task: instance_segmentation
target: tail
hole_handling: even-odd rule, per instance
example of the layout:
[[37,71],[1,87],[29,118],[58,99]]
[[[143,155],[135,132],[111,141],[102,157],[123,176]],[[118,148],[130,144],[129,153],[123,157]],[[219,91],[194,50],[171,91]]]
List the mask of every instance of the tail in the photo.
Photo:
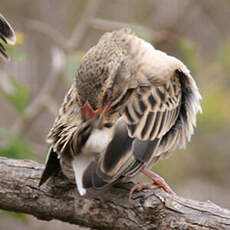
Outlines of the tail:
[[59,160],[57,155],[56,152],[53,151],[53,147],[51,147],[47,156],[46,165],[41,177],[39,184],[39,187],[44,183],[46,182],[48,178],[52,176],[56,173],[61,169]]
[[[4,17],[0,14],[0,37],[3,41],[5,44],[9,44],[14,45],[16,41],[16,38],[15,33],[13,29]],[[0,43],[0,56],[5,60],[9,60],[9,58],[6,52],[6,50],[4,46]]]

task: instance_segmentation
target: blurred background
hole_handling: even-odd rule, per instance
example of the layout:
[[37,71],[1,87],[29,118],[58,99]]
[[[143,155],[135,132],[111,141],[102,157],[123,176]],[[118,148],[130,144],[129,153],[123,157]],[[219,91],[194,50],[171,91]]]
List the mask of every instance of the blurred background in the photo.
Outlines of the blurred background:
[[[80,60],[86,51],[95,44],[104,32],[128,26],[134,29],[137,35],[152,43],[155,47],[181,59],[189,67],[199,86],[203,98],[202,102],[203,114],[198,116],[198,126],[192,139],[185,150],[178,150],[167,160],[159,162],[153,170],[163,176],[177,194],[189,198],[203,201],[210,200],[223,207],[230,209],[230,86],[230,0],[163,0],[159,1],[155,0],[112,0],[64,0],[1,0],[0,12],[4,15],[16,31],[17,35],[17,43],[15,47],[7,47],[11,60],[7,63],[0,62],[0,156],[22,159],[30,159],[43,163],[49,146],[45,142],[48,131],[51,127],[63,98],[76,74]],[[0,210],[0,229],[12,230],[17,229],[56,229],[77,230],[76,226],[55,221],[47,222],[38,220],[30,216]]]

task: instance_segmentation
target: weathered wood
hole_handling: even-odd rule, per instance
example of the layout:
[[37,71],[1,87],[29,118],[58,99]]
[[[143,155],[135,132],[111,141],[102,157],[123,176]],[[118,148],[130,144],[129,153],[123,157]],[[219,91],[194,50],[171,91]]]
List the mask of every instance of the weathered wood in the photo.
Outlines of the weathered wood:
[[3,209],[26,213],[33,215],[40,219],[45,220],[57,219],[62,221],[89,227],[96,229],[154,229],[161,230],[168,229],[190,229],[215,229],[219,230],[224,229],[230,229],[230,211],[222,208],[210,202],[200,202],[170,195],[160,189],[152,190],[145,190],[134,194],[131,202],[128,201],[128,195],[130,184],[120,187],[115,187],[110,189],[99,196],[92,198],[87,198],[79,197],[75,186],[71,184],[61,175],[56,176],[39,189],[38,184],[43,167],[41,164],[32,161],[22,160],[15,160],[0,157],[0,208]]

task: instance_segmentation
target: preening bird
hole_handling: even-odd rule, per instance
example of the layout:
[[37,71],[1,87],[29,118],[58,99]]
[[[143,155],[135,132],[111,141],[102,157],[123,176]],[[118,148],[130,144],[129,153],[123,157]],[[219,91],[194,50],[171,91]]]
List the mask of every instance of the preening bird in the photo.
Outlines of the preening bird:
[[[5,18],[0,14],[0,39],[7,44],[9,44],[14,45],[16,41],[16,38],[14,30],[12,28]],[[0,55],[4,60],[8,60],[9,58],[6,52],[6,50],[2,43],[0,41]]]
[[[201,97],[195,81],[186,66],[176,58],[154,48],[151,44],[136,36],[128,29],[121,30],[105,33],[96,45],[89,50],[82,59],[75,80],[65,98],[58,115],[48,136],[48,141],[51,145],[47,160],[46,167],[41,178],[40,185],[44,183],[51,175],[61,169],[68,179],[76,184],[80,195],[85,195],[88,189],[99,190],[118,182],[129,180],[141,172],[153,179],[154,183],[172,194],[173,192],[161,177],[149,170],[158,160],[168,157],[177,147],[183,148],[190,139],[196,124],[196,114],[201,110],[200,101]],[[132,189],[131,194],[134,190],[149,187],[145,184],[139,183]]]

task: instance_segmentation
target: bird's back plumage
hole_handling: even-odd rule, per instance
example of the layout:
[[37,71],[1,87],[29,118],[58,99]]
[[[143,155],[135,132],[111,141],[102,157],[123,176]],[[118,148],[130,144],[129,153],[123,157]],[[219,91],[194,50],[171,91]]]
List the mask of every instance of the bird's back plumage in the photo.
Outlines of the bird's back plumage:
[[[190,140],[196,121],[196,112],[201,111],[200,102],[201,97],[195,82],[186,66],[181,61],[158,50],[145,41],[135,36],[130,30],[124,29],[104,34],[97,45],[90,49],[83,58],[79,67],[76,79],[65,99],[54,125],[49,134],[49,141],[59,157],[64,172],[67,176],[75,179],[81,194],[85,194],[85,189],[92,188],[102,188],[119,180],[126,180],[134,176],[142,169],[156,162],[170,153],[177,147],[185,147],[186,142]],[[87,121],[82,113],[82,108],[87,102],[96,110],[108,105],[110,109],[107,113],[95,117]],[[102,141],[100,148],[94,147],[95,151],[90,150],[85,151],[94,140],[98,141],[96,134],[101,132],[106,141]],[[72,176],[68,175],[67,171],[71,171]],[[62,163],[69,160],[71,164]]]

